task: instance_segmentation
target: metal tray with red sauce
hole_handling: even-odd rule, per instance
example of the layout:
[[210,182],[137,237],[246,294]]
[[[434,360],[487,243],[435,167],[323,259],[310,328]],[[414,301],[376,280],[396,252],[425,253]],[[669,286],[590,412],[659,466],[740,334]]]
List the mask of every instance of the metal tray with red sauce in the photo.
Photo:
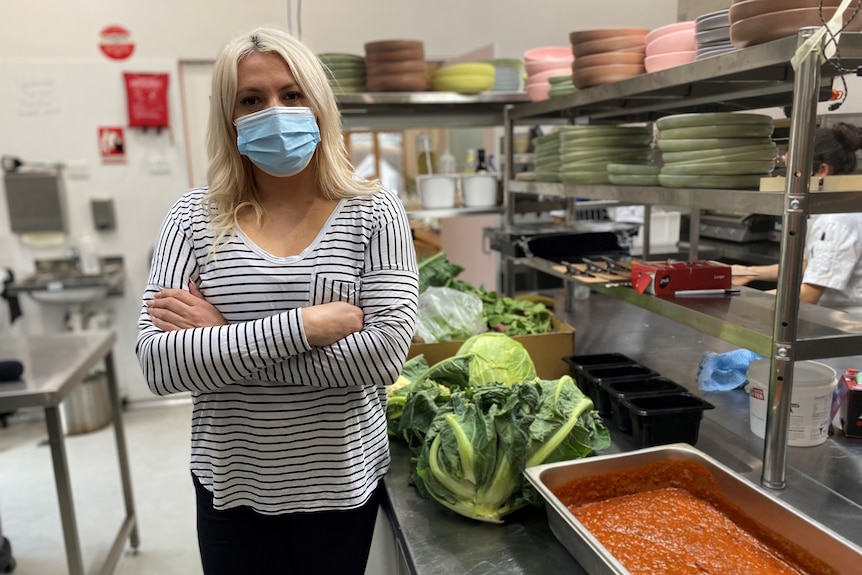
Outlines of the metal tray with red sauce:
[[858,573],[862,558],[862,549],[797,511],[764,490],[688,444],[673,444],[630,452],[535,466],[527,469],[524,474],[545,500],[550,528],[556,537],[591,575],[668,575],[748,573],[768,573],[772,575],[848,575]]

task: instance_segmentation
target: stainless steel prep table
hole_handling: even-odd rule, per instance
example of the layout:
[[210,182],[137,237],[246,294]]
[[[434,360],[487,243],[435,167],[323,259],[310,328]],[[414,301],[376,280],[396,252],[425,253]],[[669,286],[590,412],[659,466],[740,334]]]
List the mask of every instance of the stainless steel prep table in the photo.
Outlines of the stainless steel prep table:
[[[393,465],[385,481],[388,498],[387,509],[407,572],[420,575],[491,574],[526,574],[569,573],[577,575],[586,573],[551,533],[544,509],[526,508],[505,518],[505,525],[484,524],[461,517],[433,501],[422,499],[414,487],[408,485],[410,469],[409,452],[404,444],[392,440]],[[748,398],[743,390],[707,393],[697,391],[697,365],[704,351],[724,352],[736,348],[732,345],[630,304],[594,292],[588,300],[574,300],[572,312],[559,314],[576,329],[575,346],[577,354],[621,352],[660,372],[713,403],[717,409],[706,411],[696,447],[759,486],[763,441],[749,431]],[[862,546],[862,491],[858,488],[862,474],[862,440],[849,440],[837,435],[818,447],[788,448],[787,488],[769,492],[856,544]],[[610,419],[605,419],[614,443],[604,454],[635,449],[630,436],[618,432]],[[847,367],[862,367],[862,356],[823,360],[841,372]],[[562,293],[558,296],[557,311],[562,309]]]
[[19,338],[0,336],[0,353],[4,358],[17,359],[25,365],[21,381],[0,384],[0,411],[25,407],[38,407],[44,410],[50,445],[68,565],[70,575],[81,575],[85,573],[72,494],[64,434],[61,423],[60,403],[84,380],[95,365],[104,360],[109,391],[126,515],[101,569],[102,574],[112,573],[122,552],[125,538],[129,538],[132,547],[137,549],[139,542],[122,417],[122,412],[112,351],[117,335],[112,331],[93,331],[89,332],[52,334]]

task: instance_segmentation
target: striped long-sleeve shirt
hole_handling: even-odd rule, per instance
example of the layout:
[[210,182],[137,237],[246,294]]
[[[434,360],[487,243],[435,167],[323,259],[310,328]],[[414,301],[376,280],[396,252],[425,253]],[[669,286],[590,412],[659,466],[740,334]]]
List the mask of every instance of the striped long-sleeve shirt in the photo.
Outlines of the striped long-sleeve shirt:
[[[296,257],[273,257],[239,232],[210,254],[215,235],[210,226],[210,214],[202,203],[207,188],[196,188],[183,195],[173,206],[161,227],[140,317],[137,354],[151,392],[162,395],[190,390],[193,398],[191,470],[214,495],[214,508],[223,509],[245,505],[265,514],[354,508],[364,503],[389,466],[384,386],[395,381],[403,365],[413,332],[417,312],[418,280],[416,259],[406,215],[398,199],[389,191],[340,201],[312,244]],[[218,309],[230,325],[163,332],[152,324],[145,304],[162,288],[187,288],[189,280],[196,282],[206,300]],[[311,347],[304,336],[300,307],[343,300],[359,306],[364,312],[364,329],[325,347]]]

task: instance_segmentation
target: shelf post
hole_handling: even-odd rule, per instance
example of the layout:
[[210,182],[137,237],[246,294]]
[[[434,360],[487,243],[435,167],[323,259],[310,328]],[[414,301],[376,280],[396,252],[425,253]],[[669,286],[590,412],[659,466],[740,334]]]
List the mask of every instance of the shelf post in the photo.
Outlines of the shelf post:
[[[806,239],[809,185],[812,172],[814,137],[820,76],[821,47],[818,45],[808,53],[802,55],[795,72],[789,141],[783,222],[773,329],[773,339],[761,482],[766,488],[783,489],[786,485],[785,475],[789,416],[793,383],[793,373],[802,271],[803,253]],[[804,28],[799,31],[797,45],[801,46],[818,28]]]

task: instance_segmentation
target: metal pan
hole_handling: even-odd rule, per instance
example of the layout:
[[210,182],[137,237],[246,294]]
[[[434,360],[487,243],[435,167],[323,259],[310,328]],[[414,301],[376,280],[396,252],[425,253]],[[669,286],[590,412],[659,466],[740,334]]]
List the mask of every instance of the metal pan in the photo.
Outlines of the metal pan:
[[841,575],[857,574],[862,563],[862,549],[786,504],[762,488],[739,476],[726,467],[688,444],[673,444],[629,452],[529,467],[523,473],[545,501],[551,531],[590,575],[630,575],[629,571],[586,529],[554,494],[554,490],[575,479],[603,473],[628,470],[659,461],[691,461],[700,464],[715,477],[724,499],[739,508],[766,530],[778,533],[787,541],[830,565]]

